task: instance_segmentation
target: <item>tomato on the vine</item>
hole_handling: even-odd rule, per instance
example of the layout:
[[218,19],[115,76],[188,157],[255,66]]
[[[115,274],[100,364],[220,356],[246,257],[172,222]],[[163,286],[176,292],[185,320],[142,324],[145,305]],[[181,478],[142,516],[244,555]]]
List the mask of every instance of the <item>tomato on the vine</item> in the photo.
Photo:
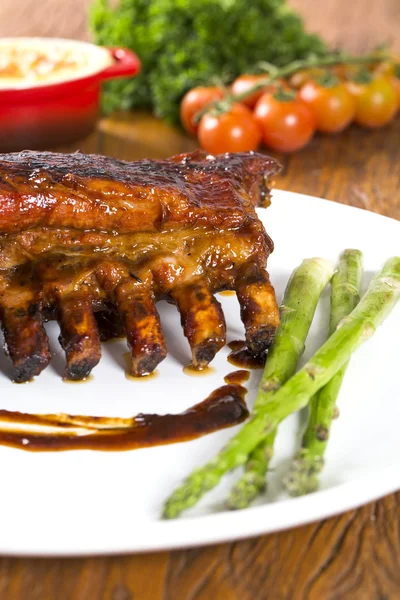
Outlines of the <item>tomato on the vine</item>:
[[396,76],[393,76],[390,80],[396,92],[397,96],[398,106],[399,111],[400,109],[400,78]]
[[398,101],[398,108],[400,111],[400,62],[396,62],[393,66],[393,73],[391,77],[390,76],[390,80],[396,92]]
[[354,96],[356,100],[355,122],[362,126],[369,128],[378,128],[387,124],[392,120],[396,113],[398,108],[398,99],[395,88],[388,77],[382,76],[376,76],[366,83],[359,83],[355,81],[351,81],[347,83],[348,89]]
[[315,81],[309,81],[299,90],[299,96],[311,109],[315,117],[317,130],[324,133],[334,133],[342,131],[353,119],[355,115],[355,109],[356,103],[353,95],[349,92],[344,83],[335,80],[332,85],[323,85]]
[[[268,74],[260,74],[256,75],[248,74],[243,74],[235,79],[231,86],[231,94],[236,95],[248,92],[253,86],[257,85],[268,77]],[[271,86],[266,86],[262,89],[241,100],[241,104],[242,103],[251,108],[255,108],[254,107],[260,97],[267,91],[274,89],[274,84],[269,85]]]
[[180,110],[180,115],[181,121],[185,129],[190,133],[196,135],[199,126],[193,120],[194,115],[214,101],[222,99],[224,94],[221,88],[217,87],[195,87],[187,92],[181,101]]
[[236,103],[226,112],[219,114],[214,112],[206,113],[202,118],[199,125],[198,134],[199,143],[204,150],[213,154],[229,152],[243,152],[257,149],[261,141],[261,131],[259,126],[253,116],[252,112],[246,106]]
[[273,94],[267,93],[262,96],[255,107],[254,114],[256,119],[262,128],[263,140],[264,144],[274,150],[285,152],[292,152],[303,148],[310,140],[315,132],[316,126],[315,118],[309,107],[301,100],[297,98],[293,94],[283,93]]

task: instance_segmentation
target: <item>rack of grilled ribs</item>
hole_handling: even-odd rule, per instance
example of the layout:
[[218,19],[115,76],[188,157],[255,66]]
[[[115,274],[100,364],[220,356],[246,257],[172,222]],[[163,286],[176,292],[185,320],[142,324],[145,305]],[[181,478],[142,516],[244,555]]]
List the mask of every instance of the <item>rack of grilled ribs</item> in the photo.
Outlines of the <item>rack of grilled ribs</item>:
[[23,382],[40,373],[50,362],[49,343],[43,324],[46,320],[57,319],[61,330],[60,341],[66,355],[65,378],[84,379],[101,358],[100,340],[124,332],[131,352],[131,372],[138,376],[152,372],[166,356],[166,346],[155,303],[160,300],[175,303],[180,313],[182,326],[191,348],[193,366],[201,368],[208,364],[225,342],[225,324],[220,304],[213,295],[221,290],[235,290],[240,304],[248,348],[254,353],[264,352],[270,343],[279,320],[275,295],[266,270],[266,263],[273,244],[256,214],[255,207],[269,205],[269,178],[279,171],[278,163],[267,156],[251,153],[212,156],[200,151],[163,160],[122,161],[97,155],[24,152],[0,155],[0,316],[7,352],[12,360],[14,381]]

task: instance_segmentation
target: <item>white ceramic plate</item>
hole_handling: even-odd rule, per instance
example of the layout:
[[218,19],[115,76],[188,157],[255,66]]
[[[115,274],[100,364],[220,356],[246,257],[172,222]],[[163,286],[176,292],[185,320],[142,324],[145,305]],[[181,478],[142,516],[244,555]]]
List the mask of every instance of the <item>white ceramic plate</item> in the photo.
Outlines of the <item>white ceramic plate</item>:
[[[384,325],[354,356],[340,395],[340,419],[334,423],[320,492],[292,500],[281,491],[280,481],[299,442],[299,414],[287,419],[280,428],[268,491],[256,506],[236,513],[224,510],[222,500],[239,473],[231,474],[195,508],[176,521],[161,521],[160,512],[164,500],[191,469],[209,459],[236,430],[228,429],[191,442],[128,452],[105,453],[89,451],[34,454],[0,446],[1,483],[0,510],[2,515],[0,553],[19,555],[74,555],[156,550],[219,542],[262,534],[320,519],[375,499],[400,487],[400,450],[399,353],[400,309],[399,305]],[[0,375],[1,395],[0,408],[31,412],[126,416],[142,412],[178,412],[203,399],[214,389],[223,384],[223,376],[234,369],[226,361],[228,350],[224,348],[213,362],[217,373],[208,377],[193,378],[182,374],[182,366],[190,360],[175,308],[161,303],[159,307],[170,355],[159,367],[159,376],[149,381],[133,382],[125,379],[122,355],[126,350],[122,341],[105,345],[102,360],[90,382],[80,385],[64,384],[59,375],[64,360],[56,340],[56,325],[50,326],[53,347],[57,354],[51,366],[31,384],[19,386],[11,383],[5,374]],[[400,223],[372,213],[289,192],[275,191],[271,209],[258,211],[277,247],[270,260],[269,270],[280,299],[289,274],[304,257],[321,256],[335,261],[345,247],[361,248],[365,257],[365,285],[387,257],[400,253]],[[327,291],[323,297],[308,340],[305,358],[322,342],[327,325],[329,298]],[[240,338],[243,334],[236,297],[221,297],[228,325],[228,340]],[[248,403],[252,403],[261,371],[254,371],[249,384]],[[0,371],[7,369],[7,358],[0,356]]]

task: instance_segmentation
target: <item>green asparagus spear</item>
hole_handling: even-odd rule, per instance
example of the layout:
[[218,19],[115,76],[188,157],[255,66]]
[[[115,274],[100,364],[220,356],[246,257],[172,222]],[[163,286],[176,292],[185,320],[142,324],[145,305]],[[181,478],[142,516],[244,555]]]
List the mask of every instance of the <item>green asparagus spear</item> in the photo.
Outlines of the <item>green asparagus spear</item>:
[[[305,259],[300,266],[294,271],[287,285],[282,304],[280,308],[281,322],[270,350],[259,388],[270,389],[270,396],[290,378],[295,372],[299,358],[304,352],[306,338],[313,319],[320,295],[332,277],[333,271],[330,263],[320,258]],[[266,475],[270,461],[273,455],[273,446],[277,431],[275,428],[252,452],[246,462],[244,475],[233,488],[227,500],[227,506],[232,509],[239,509],[247,507],[254,498],[266,488]],[[268,397],[265,393],[261,392],[256,397],[254,409],[258,410],[266,401]]]
[[174,518],[184,510],[194,505],[209,490],[217,485],[223,474],[245,463],[249,454],[267,435],[273,431],[282,420],[292,413],[306,406],[311,397],[333,377],[350,358],[353,352],[373,335],[376,329],[390,313],[400,297],[400,257],[395,257],[388,260],[372,281],[365,295],[351,314],[343,320],[340,326],[325,343],[301,369],[279,389],[274,394],[261,408],[254,412],[252,417],[239,432],[211,461],[201,468],[196,469],[170,497],[165,504],[163,514],[164,518]]
[[[324,463],[323,457],[327,444],[331,423],[336,411],[336,402],[348,364],[347,362],[332,378],[310,401],[308,407],[309,414],[307,427],[303,437],[302,448],[294,459],[290,470],[284,481],[284,486],[290,494],[296,496],[315,491],[319,484],[319,475]],[[343,319],[348,316],[358,303],[362,273],[362,253],[357,250],[346,250],[341,256],[338,268],[332,279],[331,306],[331,313],[329,335],[333,334]]]

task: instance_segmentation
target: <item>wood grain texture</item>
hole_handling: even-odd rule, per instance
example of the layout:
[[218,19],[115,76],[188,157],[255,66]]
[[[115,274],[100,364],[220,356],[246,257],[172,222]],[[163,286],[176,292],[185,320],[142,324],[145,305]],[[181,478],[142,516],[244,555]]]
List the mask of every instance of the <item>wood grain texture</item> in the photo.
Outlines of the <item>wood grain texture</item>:
[[[332,47],[339,46],[359,52],[384,42],[392,44],[400,50],[400,39],[398,32],[400,21],[400,2],[395,0],[290,0],[287,2],[302,15],[310,31],[321,34]],[[93,0],[30,0],[0,0],[0,37],[28,35],[62,37],[89,40],[90,36],[87,25],[87,11]]]
[[[0,559],[0,600],[222,600],[396,600],[400,598],[400,492],[346,514],[285,532],[240,542],[196,549],[133,556],[75,559]],[[391,126],[373,134],[354,127],[337,137],[317,137],[305,151],[289,157],[279,157],[285,168],[277,183],[280,188],[321,196],[400,219],[400,118]],[[332,45],[341,44],[355,51],[364,50],[383,40],[392,40],[400,51],[400,37],[396,38],[400,17],[400,0],[292,0],[292,4],[302,12],[310,29],[322,33]],[[162,157],[194,148],[196,142],[147,115],[122,113],[99,123],[98,131],[86,140],[67,149],[103,153],[131,160],[145,156]],[[0,35],[58,35],[81,38],[87,37],[85,14],[89,0],[0,0]]]
[[0,0],[0,37],[33,36],[60,37],[82,39],[88,39],[87,10],[92,0]]

